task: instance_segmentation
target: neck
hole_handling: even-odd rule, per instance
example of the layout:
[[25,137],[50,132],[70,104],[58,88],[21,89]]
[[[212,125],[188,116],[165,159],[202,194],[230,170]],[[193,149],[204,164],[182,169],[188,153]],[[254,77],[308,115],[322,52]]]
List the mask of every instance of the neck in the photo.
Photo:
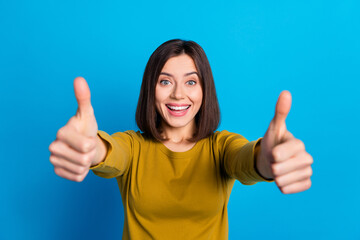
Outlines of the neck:
[[192,138],[194,133],[195,133],[196,127],[194,121],[186,126],[178,128],[176,127],[172,127],[164,123],[162,123],[162,134],[165,139],[167,139],[163,141],[167,141],[175,143],[182,143],[187,142],[189,141],[187,140]]

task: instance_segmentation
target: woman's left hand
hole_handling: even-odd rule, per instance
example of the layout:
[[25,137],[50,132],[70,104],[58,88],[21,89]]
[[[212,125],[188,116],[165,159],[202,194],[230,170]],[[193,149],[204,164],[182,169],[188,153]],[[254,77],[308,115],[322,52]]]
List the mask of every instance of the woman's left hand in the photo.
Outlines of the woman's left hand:
[[257,159],[256,165],[258,170],[263,177],[270,179],[274,179],[281,192],[285,194],[295,193],[304,191],[310,188],[311,184],[310,178],[312,174],[311,164],[313,163],[313,159],[311,155],[306,152],[304,143],[300,140],[296,138],[286,129],[285,120],[291,108],[291,94],[287,91],[283,91],[279,97],[276,106],[275,115],[271,122],[267,131],[261,142],[261,149]]

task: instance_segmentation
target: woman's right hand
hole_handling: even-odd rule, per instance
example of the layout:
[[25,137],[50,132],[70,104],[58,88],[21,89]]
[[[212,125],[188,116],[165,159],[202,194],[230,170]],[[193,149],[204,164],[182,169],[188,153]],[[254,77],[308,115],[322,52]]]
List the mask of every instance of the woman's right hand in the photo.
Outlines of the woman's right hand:
[[106,147],[102,140],[97,135],[98,128],[94,113],[90,99],[90,90],[87,83],[83,77],[77,77],[74,81],[74,88],[75,94],[78,104],[78,108],[75,116],[71,117],[67,124],[58,130],[56,140],[50,144],[49,149],[51,153],[50,157],[50,161],[54,166],[54,170],[56,174],[62,177],[73,181],[80,182],[85,178],[88,173],[91,166],[100,163],[104,158],[106,154]]

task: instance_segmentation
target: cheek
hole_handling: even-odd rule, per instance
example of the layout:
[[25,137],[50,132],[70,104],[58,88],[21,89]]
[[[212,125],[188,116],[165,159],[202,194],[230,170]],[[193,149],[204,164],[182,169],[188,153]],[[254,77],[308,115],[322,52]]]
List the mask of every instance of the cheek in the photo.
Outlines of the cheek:
[[159,102],[161,102],[162,97],[161,96],[161,91],[157,88],[156,87],[155,94],[155,101],[157,105]]
[[165,100],[166,100],[166,99],[169,95],[169,89],[158,87],[156,87],[155,92],[155,100],[161,102]]
[[162,103],[164,103],[165,98],[166,100],[166,95],[164,91],[158,88],[156,88],[155,93],[155,104],[158,111],[162,110],[161,109]]
[[194,102],[194,103],[202,105],[200,104],[202,104],[203,94],[201,89],[198,90],[193,92],[192,97],[192,98]]

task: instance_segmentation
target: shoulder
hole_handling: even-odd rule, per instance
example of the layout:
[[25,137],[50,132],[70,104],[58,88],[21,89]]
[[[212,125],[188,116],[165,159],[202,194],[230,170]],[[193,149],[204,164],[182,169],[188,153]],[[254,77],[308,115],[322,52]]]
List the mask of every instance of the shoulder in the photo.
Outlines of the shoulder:
[[213,141],[225,141],[233,139],[244,139],[246,140],[243,136],[237,133],[230,132],[226,130],[221,130],[223,131],[217,131],[213,133],[210,137],[211,137]]
[[145,136],[144,134],[139,131],[129,130],[128,130],[121,132],[117,132],[113,134],[112,133],[112,137],[117,138],[128,139],[132,141],[141,143],[148,142],[153,142],[154,140]]
[[223,131],[217,131],[213,133],[210,137],[213,146],[217,148],[221,151],[225,151],[229,149],[241,147],[247,143],[249,142],[245,137],[237,133],[230,132],[226,130],[221,130]]

